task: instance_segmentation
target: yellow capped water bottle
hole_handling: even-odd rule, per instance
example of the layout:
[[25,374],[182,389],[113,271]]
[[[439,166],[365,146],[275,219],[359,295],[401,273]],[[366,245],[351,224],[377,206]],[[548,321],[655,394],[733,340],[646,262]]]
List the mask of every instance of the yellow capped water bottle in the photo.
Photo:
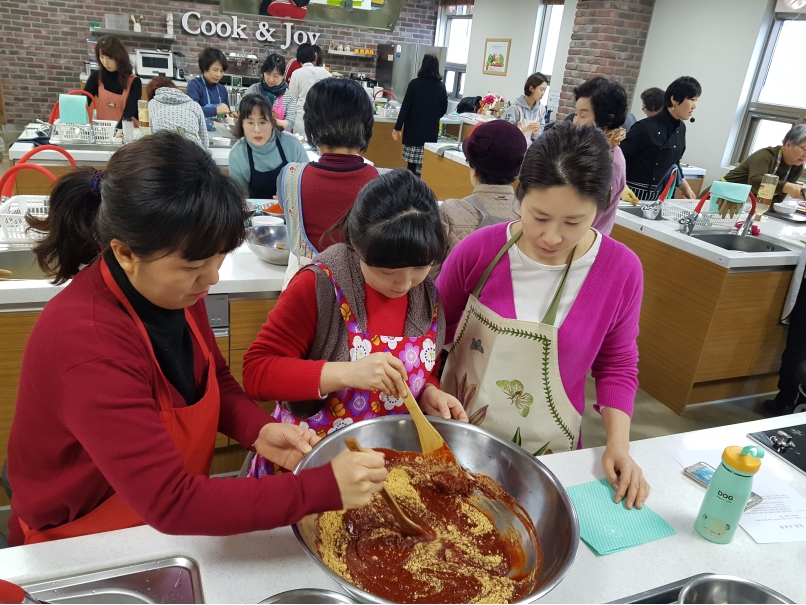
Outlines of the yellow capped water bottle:
[[714,474],[706,493],[695,523],[695,530],[703,537],[715,543],[726,544],[732,540],[752,490],[753,475],[759,471],[764,453],[762,448],[755,446],[730,446],[724,450],[721,463]]

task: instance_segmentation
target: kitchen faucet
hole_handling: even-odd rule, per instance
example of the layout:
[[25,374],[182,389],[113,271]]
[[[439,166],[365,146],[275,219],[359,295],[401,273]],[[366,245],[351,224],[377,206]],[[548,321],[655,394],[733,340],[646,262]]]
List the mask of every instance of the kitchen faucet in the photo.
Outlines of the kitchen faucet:
[[752,232],[752,226],[753,224],[757,206],[757,200],[755,196],[751,191],[749,195],[752,205],[750,212],[747,218],[742,226],[739,231],[739,236],[745,237]]

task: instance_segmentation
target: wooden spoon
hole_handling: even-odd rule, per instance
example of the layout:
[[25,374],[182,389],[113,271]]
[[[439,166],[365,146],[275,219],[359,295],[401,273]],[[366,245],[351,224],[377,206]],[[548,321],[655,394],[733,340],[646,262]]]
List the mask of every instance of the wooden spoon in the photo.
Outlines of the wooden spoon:
[[408,388],[404,400],[405,405],[415,424],[421,444],[421,448],[424,455],[433,455],[437,456],[446,462],[459,465],[454,455],[442,437],[427,419]]
[[0,276],[4,277],[11,276],[12,274],[12,272],[8,270],[2,269],[0,269]]
[[[396,521],[404,535],[417,536],[423,535],[424,536],[429,534],[422,527],[413,521],[405,514],[384,485],[380,493],[388,504]],[[357,452],[362,452],[366,451],[362,448],[354,437],[349,437],[345,439],[345,445],[350,451]]]

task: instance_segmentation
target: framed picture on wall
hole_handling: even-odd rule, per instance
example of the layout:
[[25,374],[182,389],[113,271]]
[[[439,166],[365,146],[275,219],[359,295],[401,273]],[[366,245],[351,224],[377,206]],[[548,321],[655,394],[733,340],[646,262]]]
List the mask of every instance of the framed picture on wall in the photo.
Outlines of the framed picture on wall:
[[511,39],[504,39],[488,38],[485,42],[485,49],[483,71],[484,75],[491,75],[506,76],[508,67],[511,43]]

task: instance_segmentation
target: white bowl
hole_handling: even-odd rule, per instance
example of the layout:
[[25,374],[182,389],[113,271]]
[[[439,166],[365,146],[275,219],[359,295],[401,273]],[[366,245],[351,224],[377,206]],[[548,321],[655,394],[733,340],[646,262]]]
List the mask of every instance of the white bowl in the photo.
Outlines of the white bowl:
[[232,139],[223,137],[213,137],[209,139],[211,147],[230,147]]
[[773,205],[775,211],[782,214],[794,214],[797,210],[798,207],[797,204],[790,204],[785,202],[783,203],[777,203]]

